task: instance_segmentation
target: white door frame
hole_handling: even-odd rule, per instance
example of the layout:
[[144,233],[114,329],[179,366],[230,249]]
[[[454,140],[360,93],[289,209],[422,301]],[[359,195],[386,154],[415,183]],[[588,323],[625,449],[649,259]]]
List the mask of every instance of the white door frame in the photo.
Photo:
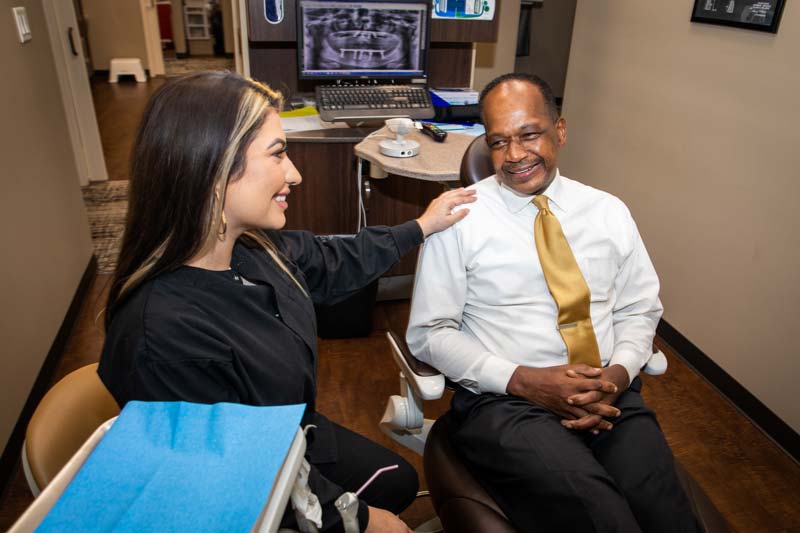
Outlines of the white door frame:
[[142,23],[147,54],[149,73],[151,77],[165,74],[164,60],[161,45],[161,41],[157,9],[155,0],[140,0],[140,10],[142,18]]
[[233,17],[235,49],[235,64],[236,72],[246,77],[250,77],[249,47],[248,42],[248,32],[247,9],[246,0],[230,0],[233,8]]
[[42,4],[51,44],[72,147],[81,187],[87,185],[92,181],[107,181],[108,177],[86,65],[73,2],[64,0],[43,0]]

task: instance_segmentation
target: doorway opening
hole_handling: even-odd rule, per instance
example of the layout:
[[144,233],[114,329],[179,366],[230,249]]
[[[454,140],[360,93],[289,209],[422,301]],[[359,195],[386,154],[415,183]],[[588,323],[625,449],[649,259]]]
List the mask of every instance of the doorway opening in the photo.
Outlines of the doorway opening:
[[234,53],[234,34],[233,13],[230,0],[159,0],[157,3],[159,30],[164,61],[165,76],[170,77],[178,76],[200,70],[235,70]]

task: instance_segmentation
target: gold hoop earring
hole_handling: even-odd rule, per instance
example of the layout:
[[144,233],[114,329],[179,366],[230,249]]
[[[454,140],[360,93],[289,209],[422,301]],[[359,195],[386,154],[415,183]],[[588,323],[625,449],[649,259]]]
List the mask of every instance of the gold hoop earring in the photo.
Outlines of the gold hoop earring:
[[217,230],[217,236],[218,240],[223,241],[225,237],[227,230],[227,222],[223,207],[220,203],[220,193],[219,189],[215,189],[214,193],[216,202],[214,203],[219,206],[220,212],[220,223]]
[[221,221],[218,230],[218,238],[221,242],[225,239],[225,235],[227,230],[227,223],[224,211],[221,214]]

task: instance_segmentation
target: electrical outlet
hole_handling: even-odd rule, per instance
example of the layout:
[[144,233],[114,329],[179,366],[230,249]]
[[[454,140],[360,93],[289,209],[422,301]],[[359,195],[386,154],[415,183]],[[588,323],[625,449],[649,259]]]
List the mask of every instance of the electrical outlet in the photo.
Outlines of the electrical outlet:
[[32,35],[25,7],[13,7],[12,11],[17,27],[20,43],[24,43],[32,40]]

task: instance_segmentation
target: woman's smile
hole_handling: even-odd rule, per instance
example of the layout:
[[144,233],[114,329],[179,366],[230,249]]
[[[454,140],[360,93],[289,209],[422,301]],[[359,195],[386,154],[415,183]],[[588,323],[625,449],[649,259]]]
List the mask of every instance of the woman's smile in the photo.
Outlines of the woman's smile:
[[278,205],[280,207],[284,210],[288,208],[287,195],[288,197],[289,192],[287,191],[285,192],[281,191],[281,193],[275,196],[274,200]]

